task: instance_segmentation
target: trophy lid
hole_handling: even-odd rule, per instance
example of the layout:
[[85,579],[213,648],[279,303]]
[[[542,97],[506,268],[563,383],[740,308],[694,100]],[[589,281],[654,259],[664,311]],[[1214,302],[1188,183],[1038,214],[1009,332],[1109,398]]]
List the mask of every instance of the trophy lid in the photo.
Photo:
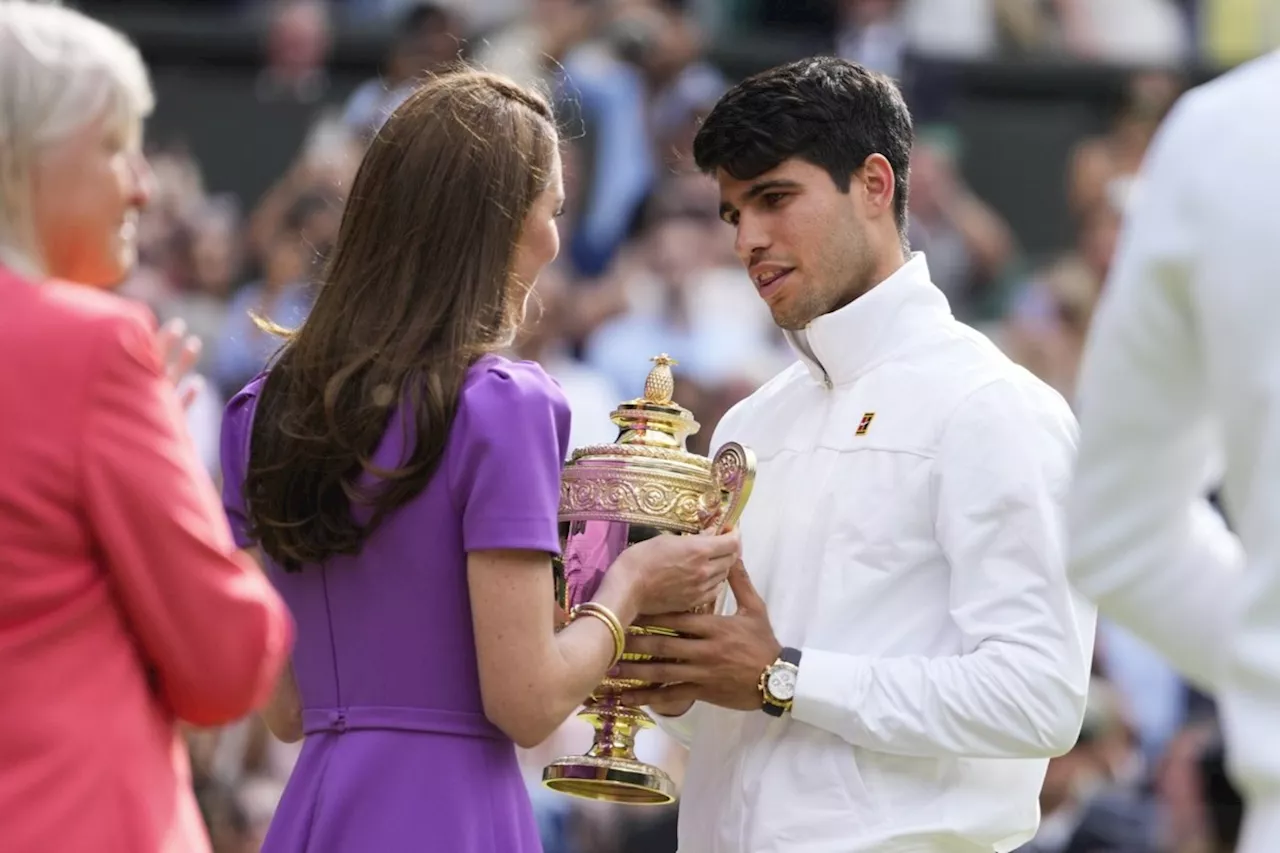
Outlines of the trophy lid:
[[611,415],[611,419],[621,430],[616,444],[656,447],[685,451],[687,437],[699,432],[700,426],[690,411],[673,401],[674,381],[671,367],[679,363],[664,353],[650,359],[655,365],[647,376],[642,397],[621,403]]
[[621,431],[614,443],[575,448],[561,476],[560,522],[625,522],[685,533],[701,531],[719,512],[723,497],[710,459],[686,449],[686,439],[701,429],[691,412],[674,401],[673,359],[665,353],[650,359],[655,363],[646,380],[642,396],[619,404],[610,417]]

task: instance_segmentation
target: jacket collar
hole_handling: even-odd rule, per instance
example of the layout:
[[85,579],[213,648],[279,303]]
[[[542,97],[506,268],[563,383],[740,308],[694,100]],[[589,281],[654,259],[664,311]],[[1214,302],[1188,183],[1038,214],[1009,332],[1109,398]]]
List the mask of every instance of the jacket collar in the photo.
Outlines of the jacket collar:
[[783,334],[816,380],[830,386],[851,382],[889,355],[914,331],[951,318],[950,306],[944,294],[932,283],[924,253],[916,252],[894,273],[847,306],[813,320],[804,330]]

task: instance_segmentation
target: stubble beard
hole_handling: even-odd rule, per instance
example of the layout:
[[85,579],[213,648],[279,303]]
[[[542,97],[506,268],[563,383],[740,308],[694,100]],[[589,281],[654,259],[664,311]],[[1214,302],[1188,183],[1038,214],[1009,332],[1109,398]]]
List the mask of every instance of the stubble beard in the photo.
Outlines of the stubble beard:
[[773,311],[773,317],[775,324],[781,329],[794,332],[803,330],[808,324],[809,320],[798,321],[789,313],[780,314],[778,311]]
[[864,294],[876,284],[874,278],[876,263],[865,232],[857,228],[851,244],[820,267],[825,271],[829,268],[830,274],[821,276],[822,282],[842,282],[831,290],[807,279],[801,282],[807,289],[803,294],[795,294],[792,299],[777,307],[770,306],[775,324],[785,331],[801,331],[817,318],[834,312],[848,305]]
[[775,325],[784,330],[794,332],[803,330],[817,317],[824,313],[814,299],[814,295],[810,293],[805,295],[799,304],[784,305],[776,307],[771,306],[771,311]]
[[828,296],[818,292],[809,292],[797,303],[770,308],[776,326],[787,331],[801,331],[817,318],[834,312],[846,306],[868,291],[873,283],[871,279],[871,263],[867,261],[861,264],[859,269],[848,279],[844,285]]

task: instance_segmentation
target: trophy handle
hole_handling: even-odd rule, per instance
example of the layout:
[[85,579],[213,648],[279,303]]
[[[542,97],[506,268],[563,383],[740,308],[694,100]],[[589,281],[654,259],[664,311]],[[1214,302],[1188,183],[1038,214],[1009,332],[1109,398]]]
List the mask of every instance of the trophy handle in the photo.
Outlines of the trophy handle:
[[716,486],[721,492],[722,508],[713,530],[718,533],[736,526],[751,494],[756,474],[756,458],[753,451],[736,442],[728,442],[717,450],[712,461],[712,468]]

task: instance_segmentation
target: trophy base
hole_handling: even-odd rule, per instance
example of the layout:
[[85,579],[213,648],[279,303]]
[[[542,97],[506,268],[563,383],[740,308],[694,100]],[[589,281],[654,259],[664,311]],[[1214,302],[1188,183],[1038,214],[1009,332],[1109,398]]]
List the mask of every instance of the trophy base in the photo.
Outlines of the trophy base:
[[618,758],[603,758],[581,755],[562,758],[545,767],[543,775],[543,786],[558,792],[585,799],[632,805],[665,805],[675,801],[675,783],[665,772],[655,766],[634,760]]

